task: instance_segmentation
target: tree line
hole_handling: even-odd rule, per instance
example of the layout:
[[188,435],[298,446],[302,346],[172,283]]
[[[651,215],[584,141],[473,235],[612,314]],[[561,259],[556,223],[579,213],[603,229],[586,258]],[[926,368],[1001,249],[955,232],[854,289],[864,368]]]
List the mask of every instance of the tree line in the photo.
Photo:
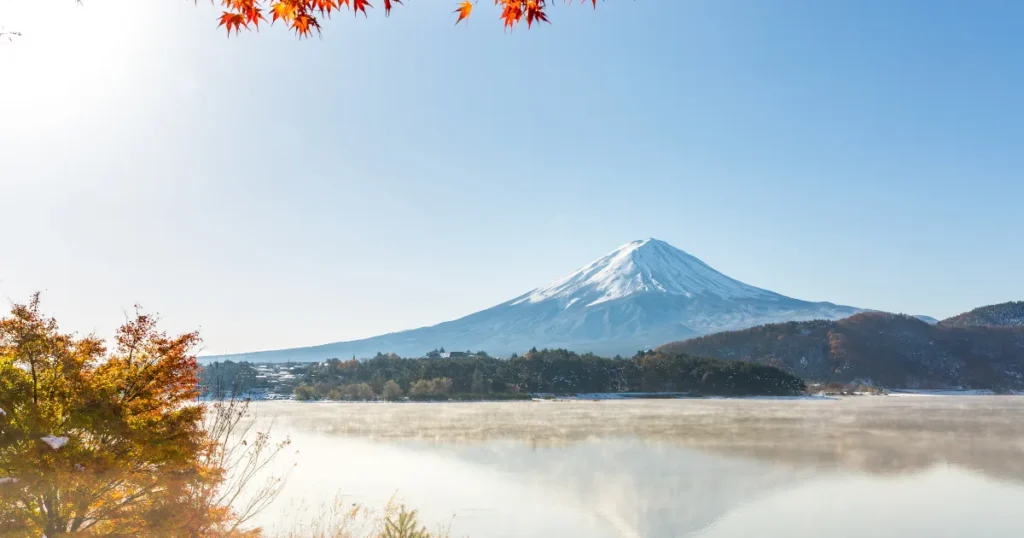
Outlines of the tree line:
[[[592,354],[580,354],[564,349],[534,349],[521,356],[499,359],[483,356],[448,358],[402,358],[390,353],[362,361],[332,359],[307,367],[293,393],[296,399],[367,400],[381,399],[390,400],[509,399],[526,397],[531,394],[570,395],[584,393],[688,393],[694,395],[746,396],[751,395],[791,395],[803,393],[807,387],[801,379],[773,367],[749,362],[731,361],[652,351],[639,352],[630,359],[600,357]],[[222,367],[212,363],[206,370],[225,372]],[[221,379],[219,387],[232,383]],[[233,366],[236,370],[245,371],[245,366]]]

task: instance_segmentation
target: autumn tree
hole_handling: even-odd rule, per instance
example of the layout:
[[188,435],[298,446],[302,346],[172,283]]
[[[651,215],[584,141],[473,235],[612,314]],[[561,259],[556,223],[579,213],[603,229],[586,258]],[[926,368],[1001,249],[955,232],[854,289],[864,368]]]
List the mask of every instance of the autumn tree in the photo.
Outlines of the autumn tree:
[[382,391],[382,397],[388,401],[393,401],[401,399],[403,395],[403,392],[400,386],[393,380],[388,380],[384,385]]
[[[198,366],[194,354],[200,336],[193,332],[171,337],[157,329],[157,319],[139,312],[118,329],[111,349],[94,336],[79,337],[60,332],[57,323],[40,312],[38,294],[27,304],[13,306],[10,316],[0,320],[0,535],[15,537],[78,535],[197,537],[247,535],[240,528],[246,516],[231,509],[232,494],[226,494],[238,476],[227,464],[252,461],[263,462],[273,450],[266,438],[255,436],[255,453],[250,442],[228,453],[225,431],[240,423],[240,415],[214,413],[215,432],[208,427],[206,408],[196,402]],[[242,469],[246,484],[254,477]]]
[[423,379],[417,381],[411,385],[408,392],[408,396],[412,399],[447,399],[450,395],[452,391],[452,381],[448,378],[437,378],[429,380]]
[[294,388],[293,394],[296,400],[304,401],[316,399],[316,393],[313,386],[303,384],[298,386]]

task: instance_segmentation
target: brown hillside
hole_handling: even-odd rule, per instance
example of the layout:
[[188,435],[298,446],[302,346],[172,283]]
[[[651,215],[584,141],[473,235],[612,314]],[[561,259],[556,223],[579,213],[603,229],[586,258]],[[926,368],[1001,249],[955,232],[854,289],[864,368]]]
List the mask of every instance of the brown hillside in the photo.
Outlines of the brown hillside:
[[868,312],[837,321],[793,322],[760,326],[745,330],[721,333],[664,345],[659,350],[734,360],[746,360],[773,365],[810,380],[828,382],[868,381],[891,388],[966,388],[1002,390],[1024,390],[1024,327],[960,327],[929,324],[909,316],[875,312]]
[[1024,301],[1019,302],[1011,302],[981,307],[939,322],[943,325],[957,327],[982,326],[1024,326]]

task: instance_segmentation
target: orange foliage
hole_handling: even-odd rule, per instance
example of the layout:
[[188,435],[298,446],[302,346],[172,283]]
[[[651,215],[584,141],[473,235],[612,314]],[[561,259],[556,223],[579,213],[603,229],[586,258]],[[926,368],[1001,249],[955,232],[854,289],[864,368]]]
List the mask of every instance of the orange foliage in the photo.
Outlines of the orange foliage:
[[473,8],[473,4],[468,0],[464,0],[460,5],[453,13],[458,13],[458,18],[455,24],[457,24],[463,20],[468,18],[471,13]]
[[[367,9],[374,6],[367,0],[220,0],[224,8],[219,25],[226,28],[229,36],[233,30],[236,34],[242,29],[259,28],[259,20],[266,20],[263,15],[265,7],[271,14],[271,24],[281,20],[301,37],[310,37],[314,29],[319,36],[321,30],[320,19],[344,8],[356,14],[361,13],[368,16]],[[549,22],[547,11],[550,4],[549,0],[494,0],[495,6],[499,7],[499,16],[505,28],[513,28],[524,20],[530,28],[534,22]],[[457,15],[456,24],[469,18],[476,4],[468,0],[463,0],[453,13]],[[385,15],[389,15],[394,4],[402,4],[401,0],[383,0]],[[595,9],[597,0],[589,1]],[[586,4],[588,0],[580,0],[582,4]],[[569,4],[573,0],[562,0]]]
[[[33,538],[71,534],[76,536],[247,537],[257,533],[237,530],[249,514],[235,512],[223,495],[227,474],[234,466],[224,428],[203,428],[206,407],[196,402],[198,365],[193,352],[200,342],[197,333],[170,336],[158,330],[156,318],[139,313],[118,329],[112,348],[93,336],[80,337],[60,332],[55,321],[40,313],[38,295],[29,304],[13,306],[11,316],[0,318],[0,537]],[[242,449],[257,445],[256,459],[274,451],[263,435]],[[219,421],[232,428],[239,420]]]

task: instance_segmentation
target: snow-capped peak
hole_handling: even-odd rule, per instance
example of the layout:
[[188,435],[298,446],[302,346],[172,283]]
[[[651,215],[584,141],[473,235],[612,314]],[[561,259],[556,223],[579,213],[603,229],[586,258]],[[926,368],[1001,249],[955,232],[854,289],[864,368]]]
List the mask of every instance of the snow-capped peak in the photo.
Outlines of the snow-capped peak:
[[590,306],[640,293],[655,292],[692,297],[700,295],[729,299],[746,298],[777,298],[776,294],[740,282],[721,274],[691,255],[653,237],[628,243],[549,286],[538,288],[515,300],[512,304],[533,303],[554,299],[568,302],[567,307],[579,303]]

